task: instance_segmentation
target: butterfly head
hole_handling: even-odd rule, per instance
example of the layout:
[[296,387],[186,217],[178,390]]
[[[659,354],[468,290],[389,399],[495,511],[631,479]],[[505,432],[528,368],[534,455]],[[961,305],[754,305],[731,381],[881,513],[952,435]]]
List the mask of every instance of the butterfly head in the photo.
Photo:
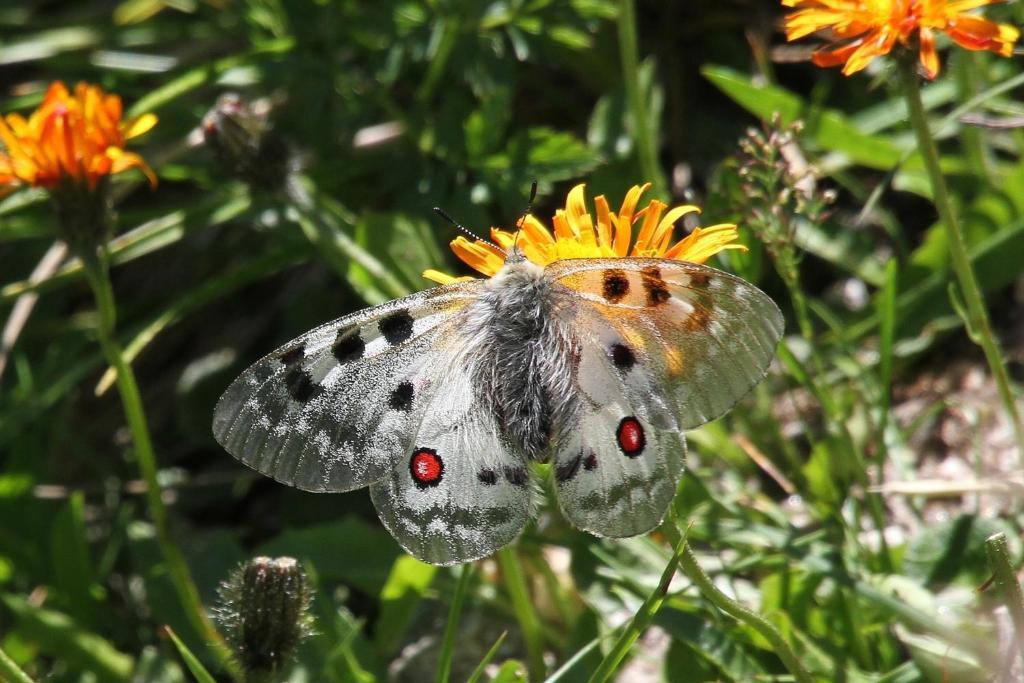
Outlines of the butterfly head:
[[505,256],[504,265],[506,266],[519,263],[528,260],[522,248],[517,244],[513,244],[505,250]]

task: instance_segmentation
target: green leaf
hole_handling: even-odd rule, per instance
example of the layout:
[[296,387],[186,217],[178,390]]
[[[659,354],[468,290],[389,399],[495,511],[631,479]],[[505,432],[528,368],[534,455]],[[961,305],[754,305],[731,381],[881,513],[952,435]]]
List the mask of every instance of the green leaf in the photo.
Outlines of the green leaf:
[[3,604],[15,615],[17,630],[27,639],[32,641],[44,652],[50,656],[64,661],[79,670],[91,672],[101,683],[127,683],[130,679],[134,663],[132,657],[119,651],[103,637],[81,627],[65,614],[53,610],[32,606],[22,597],[5,593],[2,597]]
[[437,567],[422,562],[408,555],[401,555],[395,562],[379,596],[380,615],[376,625],[376,642],[380,651],[391,652],[396,648],[405,632],[416,609],[422,601],[425,593],[437,572]]
[[61,596],[66,599],[72,617],[84,627],[92,628],[98,625],[94,613],[98,606],[95,591],[101,590],[94,582],[94,573],[87,543],[84,519],[84,493],[75,490],[54,521],[50,537],[51,562],[55,584]]
[[379,524],[369,524],[355,517],[346,517],[339,521],[284,532],[259,548],[259,553],[273,557],[287,555],[311,562],[316,568],[322,579],[352,584],[362,590],[375,595],[380,594],[397,558],[403,554],[395,542]]
[[541,182],[552,182],[576,178],[595,167],[599,162],[599,156],[583,142],[570,133],[561,132],[545,127],[535,127],[512,138],[503,153],[492,155],[483,160],[482,167],[488,171],[498,171],[513,179],[532,177]]
[[777,111],[786,125],[802,117],[807,125],[806,134],[822,149],[842,153],[855,162],[870,168],[888,170],[896,167],[903,155],[903,150],[894,143],[878,135],[869,135],[862,132],[839,111],[828,109],[818,110],[794,93],[778,86],[758,84],[750,77],[728,68],[719,66],[705,66],[700,70],[704,76],[735,102],[759,118],[767,120]]
[[[924,583],[943,585],[958,579],[972,585],[979,585],[990,575],[984,541],[990,536],[998,532],[1005,532],[1008,538],[1017,538],[1011,525],[1004,520],[990,519],[965,514],[939,523],[925,526],[912,537],[903,558],[903,570],[907,576],[918,579]],[[1019,555],[1020,549],[1018,541],[1013,555]]]
[[991,668],[980,662],[975,655],[952,645],[947,641],[932,636],[915,634],[904,628],[898,628],[896,632],[901,642],[905,644],[927,680],[940,681],[956,681],[960,683],[984,683],[993,680]]
[[502,664],[497,673],[491,680],[491,683],[526,683],[528,679],[524,665],[520,662],[515,660],[508,660]]

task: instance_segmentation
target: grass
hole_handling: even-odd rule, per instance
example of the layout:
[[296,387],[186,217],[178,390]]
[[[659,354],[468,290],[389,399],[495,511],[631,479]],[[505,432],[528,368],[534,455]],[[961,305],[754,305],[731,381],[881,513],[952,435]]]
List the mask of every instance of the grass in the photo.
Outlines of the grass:
[[[16,681],[205,681],[247,676],[222,660],[208,625],[220,581],[256,555],[297,557],[313,586],[313,632],[274,680],[361,681],[720,680],[1015,681],[1022,669],[1020,459],[1008,404],[1020,397],[1019,285],[1024,269],[1024,135],[1008,124],[1021,117],[1019,59],[943,48],[943,74],[930,83],[884,59],[853,79],[779,56],[781,8],[764,2],[445,2],[200,3],[127,0],[119,3],[27,4],[1,9],[0,112],[29,112],[52,79],[89,80],[121,95],[130,113],[155,112],[161,122],[134,146],[161,177],[155,191],[131,172],[113,181],[118,227],[109,247],[109,281],[56,244],[55,214],[44,192],[28,189],[0,197],[0,516],[0,678]],[[783,308],[788,328],[768,377],[726,417],[690,433],[688,467],[665,525],[645,537],[605,541],[574,530],[549,496],[518,543],[471,567],[435,568],[407,557],[378,522],[366,491],[319,496],[278,485],[239,465],[215,443],[209,430],[214,402],[232,378],[262,355],[325,320],[426,287],[423,269],[464,273],[444,245],[458,233],[432,213],[435,205],[478,232],[514,221],[537,179],[536,216],[550,217],[577,181],[615,206],[629,186],[651,180],[666,201],[702,205],[704,224],[735,221],[749,250],[713,262],[759,285]],[[227,91],[253,105],[246,123],[257,164],[242,165],[224,140],[203,142],[202,118]],[[1021,25],[1024,9],[1013,4],[986,9],[986,16]],[[922,88],[907,108],[907,78]]]

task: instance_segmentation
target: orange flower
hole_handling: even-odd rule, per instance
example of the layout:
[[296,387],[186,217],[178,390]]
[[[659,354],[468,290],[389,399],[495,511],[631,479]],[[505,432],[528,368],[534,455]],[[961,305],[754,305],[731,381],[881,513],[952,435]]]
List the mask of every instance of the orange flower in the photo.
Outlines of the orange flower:
[[99,86],[78,83],[72,96],[60,81],[51,84],[41,105],[27,119],[15,113],[0,118],[0,140],[6,149],[0,152],[0,187],[21,183],[53,190],[66,180],[84,182],[93,190],[102,177],[132,168],[139,168],[147,177],[152,185],[156,185],[156,176],[140,155],[124,150],[125,141],[149,130],[157,121],[155,115],[147,114],[122,122],[122,104],[119,96],[105,93]]
[[[493,276],[500,270],[514,241],[528,259],[539,265],[546,265],[556,260],[576,258],[654,257],[701,263],[722,250],[731,249],[747,250],[743,245],[733,243],[737,237],[737,227],[731,224],[716,225],[705,228],[695,228],[691,234],[674,244],[672,238],[676,220],[686,214],[700,211],[695,205],[676,206],[666,213],[667,204],[653,199],[641,211],[636,210],[641,194],[651,186],[647,184],[630,188],[617,214],[611,211],[604,195],[595,198],[596,219],[587,211],[584,184],[577,185],[569,192],[565,209],[559,209],[553,219],[553,233],[532,215],[525,216],[517,240],[514,232],[491,228],[492,243],[481,240],[471,242],[460,235],[451,243],[451,247],[460,260],[484,275]],[[458,278],[435,270],[426,270],[423,276],[441,284],[473,279],[469,277]],[[633,240],[633,224],[640,222],[639,232]]]
[[990,21],[966,12],[994,3],[999,0],[782,0],[783,6],[799,8],[785,18],[786,40],[793,41],[828,27],[838,40],[837,45],[814,52],[814,64],[825,67],[843,64],[843,73],[849,75],[861,70],[876,57],[888,54],[897,43],[908,48],[915,46],[912,40],[916,33],[921,65],[928,78],[935,78],[940,68],[935,46],[936,32],[944,32],[958,45],[970,50],[988,50],[1005,57],[1010,57],[1020,31],[1015,27]]

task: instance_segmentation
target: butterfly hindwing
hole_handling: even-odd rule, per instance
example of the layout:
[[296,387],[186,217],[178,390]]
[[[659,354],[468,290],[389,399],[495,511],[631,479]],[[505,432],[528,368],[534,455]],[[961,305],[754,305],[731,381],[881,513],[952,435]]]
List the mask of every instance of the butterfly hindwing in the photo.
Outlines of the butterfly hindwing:
[[484,557],[514,540],[532,516],[533,487],[526,457],[503,439],[493,418],[476,403],[472,382],[472,365],[479,349],[451,344],[451,353],[431,375],[437,382],[429,398],[416,411],[416,424],[401,459],[396,461],[385,477],[370,487],[371,496],[382,522],[405,549],[421,560],[443,566]]
[[575,292],[578,306],[596,313],[605,329],[605,353],[642,367],[651,377],[651,401],[662,401],[669,413],[676,417],[679,430],[690,430],[722,415],[764,377],[783,329],[783,319],[775,303],[757,288],[739,278],[706,266],[671,260],[632,258],[571,260],[556,262],[546,269],[553,280]]
[[213,429],[215,437],[231,454],[253,468],[284,483],[312,491],[346,491],[363,487],[384,477],[404,451],[417,403],[423,400],[416,379],[425,368],[436,367],[437,340],[459,323],[459,312],[475,297],[477,283],[463,283],[436,288],[347,316],[310,331],[254,364],[230,385],[215,408]]
[[609,335],[592,311],[577,314],[576,328],[582,339],[576,386],[579,404],[575,422],[564,429],[556,450],[553,466],[555,490],[563,514],[578,528],[603,537],[628,537],[649,531],[660,524],[674,496],[685,461],[685,440],[674,418],[660,401],[653,380],[638,362],[624,367],[613,355],[605,355]]

